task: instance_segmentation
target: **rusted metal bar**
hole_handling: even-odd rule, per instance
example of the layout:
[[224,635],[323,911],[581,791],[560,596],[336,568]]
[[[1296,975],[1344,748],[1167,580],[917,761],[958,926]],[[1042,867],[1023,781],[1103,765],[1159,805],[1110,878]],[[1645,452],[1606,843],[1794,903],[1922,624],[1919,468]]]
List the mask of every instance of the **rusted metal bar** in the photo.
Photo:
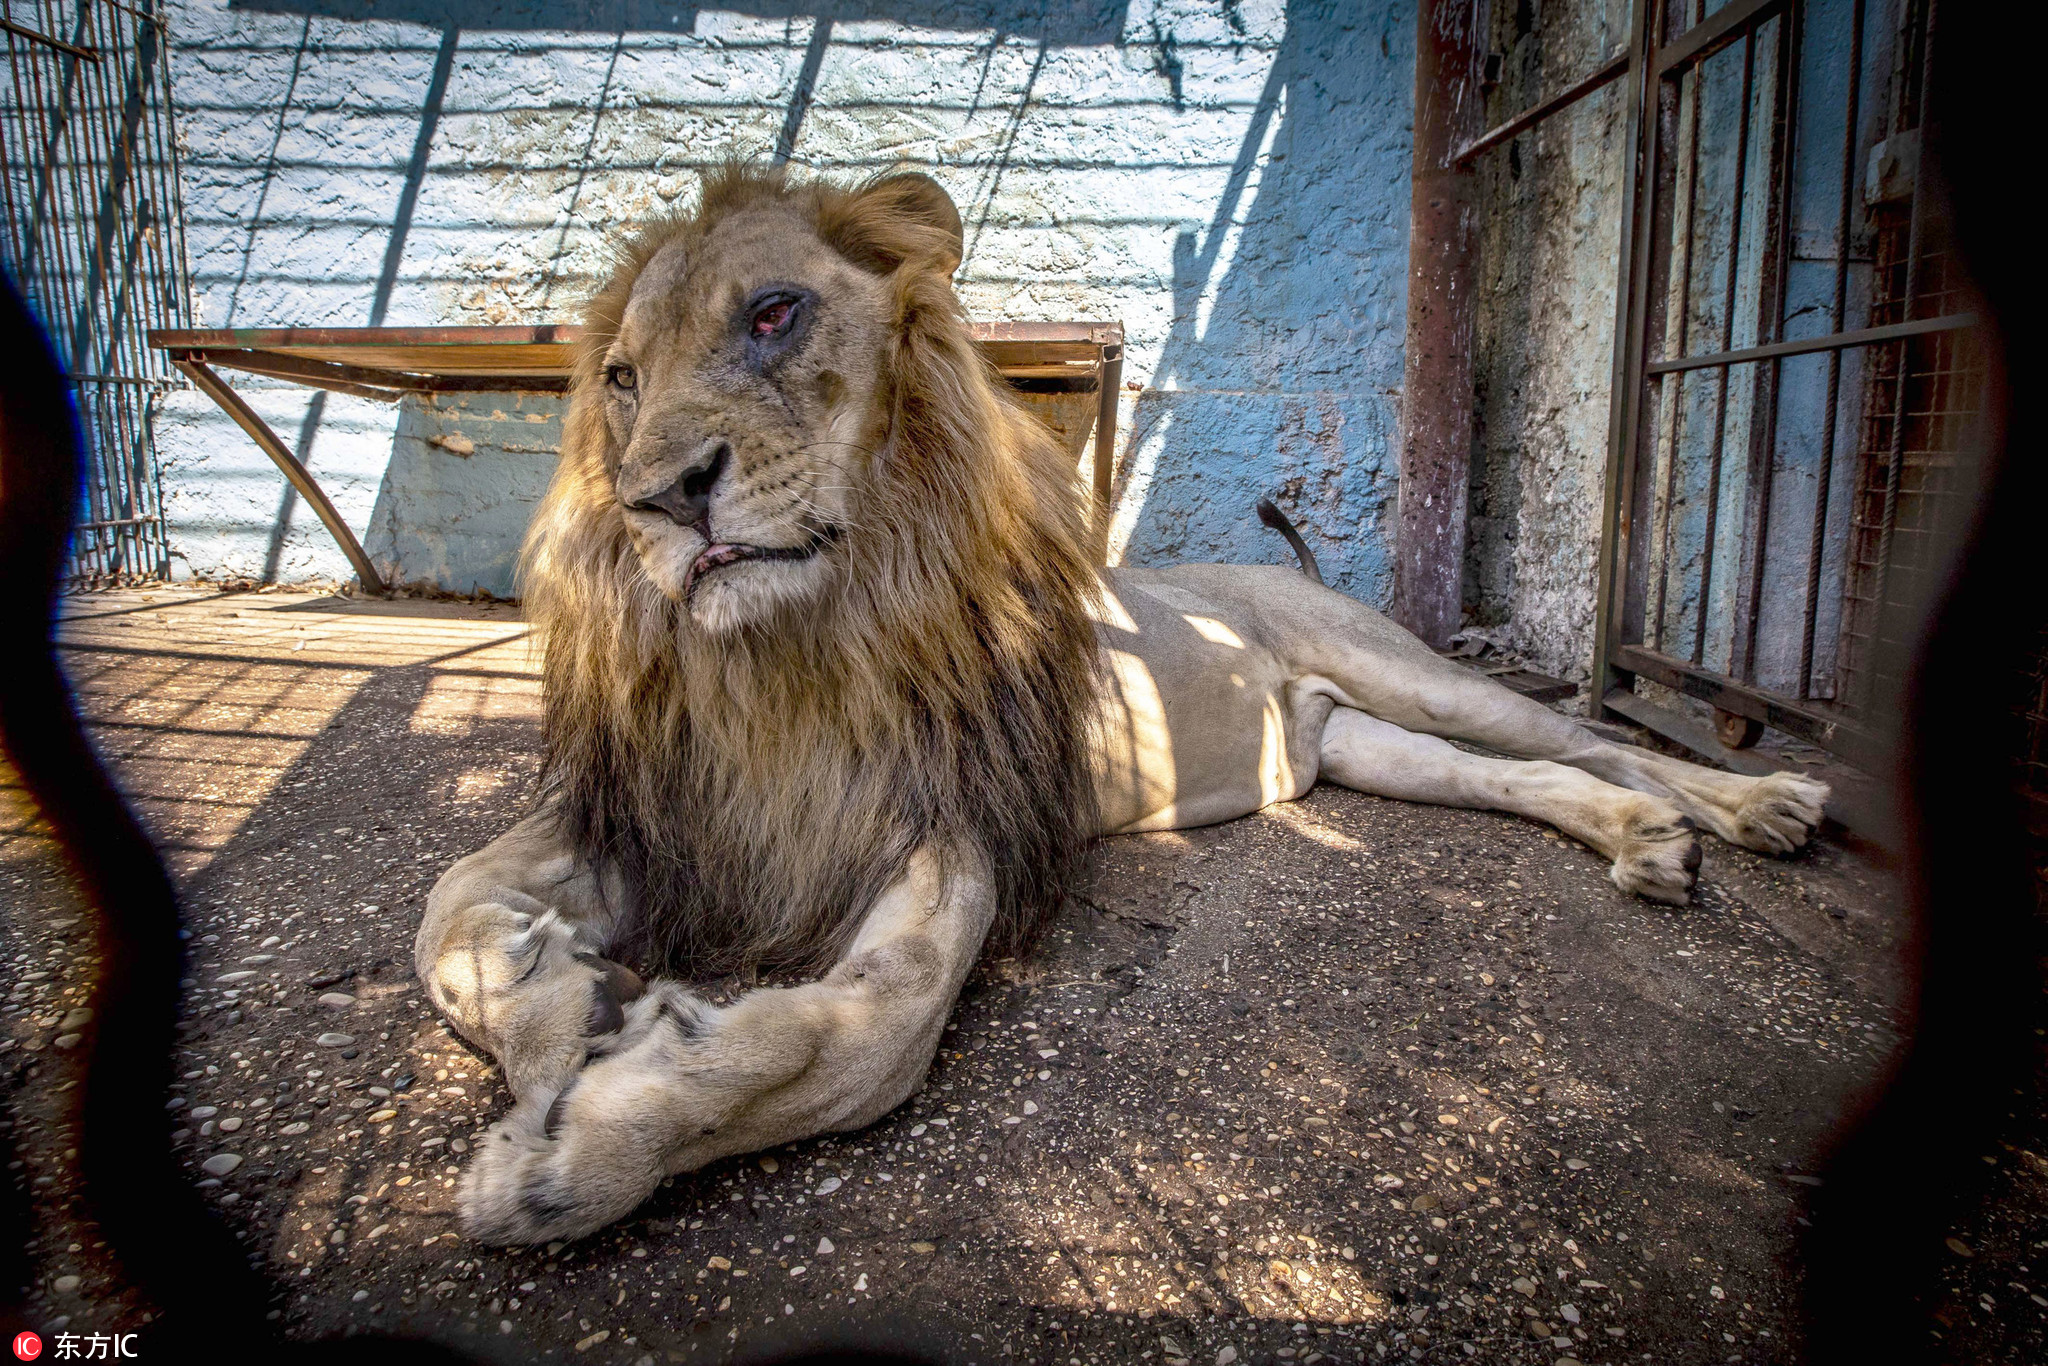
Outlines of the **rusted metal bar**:
[[[1810,538],[1797,697],[1803,701],[1811,696],[1813,664],[1837,428],[1843,351],[1834,348],[1829,354],[1826,402]],[[1839,198],[1832,312],[1832,325],[1837,336],[1843,332],[1846,316],[1851,223],[1855,194],[1861,97],[1865,0],[1853,0],[1849,52],[1849,98],[1841,148],[1842,171]]]
[[[1744,54],[1736,153],[1736,167],[1729,236],[1727,275],[1723,304],[1723,345],[1733,343],[1741,257],[1743,212],[1746,198],[1755,55],[1754,29],[1743,31]],[[1710,449],[1709,479],[1692,655],[1694,664],[1703,663],[1713,579],[1727,424],[1727,405],[1730,370],[1724,367],[1719,371],[1715,424]]]
[[[1622,191],[1624,217],[1621,232],[1607,461],[1602,494],[1602,542],[1596,572],[1593,656],[1590,676],[1593,719],[1601,717],[1601,698],[1625,681],[1614,664],[1614,652],[1632,630],[1640,637],[1643,584],[1635,566],[1645,547],[1639,537],[1646,524],[1641,511],[1649,491],[1638,471],[1641,414],[1649,392],[1640,370],[1650,317],[1647,284],[1657,263],[1655,216],[1659,178],[1670,176],[1669,161],[1659,149],[1665,125],[1662,83],[1649,79],[1648,71],[1657,36],[1657,0],[1633,0],[1628,53],[1627,134]],[[1663,254],[1668,256],[1668,219]]]
[[[1702,123],[1703,82],[1694,71],[1688,107],[1684,79],[1684,71],[1675,78],[1658,77],[1659,92],[1690,112],[1685,145],[1685,210],[1678,274],[1678,352],[1683,355],[1690,345],[1691,297],[1700,163],[1699,142]],[[1676,479],[1686,426],[1685,385],[1682,379],[1671,385],[1672,414],[1661,494],[1658,547],[1658,575],[1651,629],[1646,636],[1660,649],[1664,644],[1671,563],[1671,510],[1675,503]],[[1703,0],[1672,0],[1671,16],[1674,21],[1691,9],[1696,12]],[[1676,112],[1674,108],[1671,156],[1677,159]],[[1669,275],[1660,277],[1660,289],[1669,296]],[[1675,169],[1669,185],[1675,193],[1677,182]],[[1661,405],[1664,387],[1657,389]],[[1658,334],[1659,351],[1665,338]],[[1657,372],[1652,368],[1645,373],[1654,377]]]
[[1603,88],[1628,72],[1630,64],[1629,51],[1623,50],[1586,77],[1461,146],[1452,156],[1452,164],[1460,166],[1526,131],[1545,119]]
[[291,382],[382,402],[398,402],[407,388],[389,386],[379,371],[377,383],[364,383],[324,372],[324,367],[291,363],[290,358],[253,356],[248,353],[180,353],[174,358],[200,361],[217,367]]
[[567,375],[524,375],[520,374],[462,375],[423,374],[395,369],[372,368],[267,351],[205,350],[179,353],[212,365],[385,401],[396,401],[403,393],[470,392],[566,392],[571,382]]
[[0,17],[0,28],[27,41],[45,46],[97,64],[102,61],[102,54],[96,49],[73,44],[45,34],[4,17]]
[[575,343],[584,330],[572,325],[525,326],[289,328],[255,329],[237,328],[151,331],[151,345],[176,350],[240,349],[274,350],[307,346],[460,346]]
[[1672,360],[1652,362],[1647,368],[1651,374],[1674,373],[1819,352],[1844,350],[1884,343],[1929,333],[1967,329],[1977,326],[1981,320],[1977,314],[1952,314],[1863,329]]
[[[1731,673],[1747,682],[1755,683],[1755,652],[1761,613],[1778,443],[1782,360],[1774,359],[1759,365],[1753,392],[1749,468],[1744,491],[1744,524]],[[1764,230],[1763,278],[1760,284],[1760,316],[1769,318],[1771,341],[1783,340],[1790,261],[1789,218],[1797,85],[1793,77],[1800,58],[1799,28],[1789,14],[1778,22],[1772,121],[1769,136],[1770,186]],[[1765,414],[1761,423],[1753,415]]]
[[1743,39],[1788,4],[1788,0],[1731,0],[1724,7],[1697,22],[1658,54],[1656,70],[1660,77],[1680,67],[1705,60],[1734,42]]
[[174,356],[201,361],[213,367],[231,369],[312,383],[323,381],[348,383],[358,387],[400,391],[430,391],[437,381],[431,377],[328,361],[311,360],[298,356],[269,351],[204,349],[186,352],[173,352]]
[[314,511],[349,560],[366,591],[382,596],[387,590],[369,557],[320,486],[288,447],[232,389],[202,361],[174,357],[173,363],[213,400],[260,446]]
[[1776,695],[1727,676],[1640,646],[1628,645],[1617,650],[1617,663],[1623,668],[1727,711],[1753,718],[1769,726],[1822,747],[1868,772],[1881,772],[1890,750],[1875,735],[1836,715]]
[[1106,565],[1111,520],[1118,404],[1122,381],[1123,345],[1119,343],[1103,346],[1098,380],[1098,407],[1093,447],[1092,490],[1093,529],[1098,561]]
[[[388,347],[574,344],[583,339],[584,328],[572,324],[409,327],[159,329],[149,333],[152,346],[183,350],[239,349],[272,351],[296,347]],[[1115,322],[1079,321],[986,321],[971,324],[970,330],[976,342],[1068,342],[1104,345],[1124,340],[1122,325]]]
[[1461,595],[1475,398],[1473,366],[1475,303],[1471,280],[1475,223],[1471,172],[1452,163],[1453,152],[1476,134],[1481,105],[1479,16],[1472,0],[1422,0],[1418,7],[1407,319],[1393,602],[1393,617],[1432,646],[1444,646],[1461,625]]

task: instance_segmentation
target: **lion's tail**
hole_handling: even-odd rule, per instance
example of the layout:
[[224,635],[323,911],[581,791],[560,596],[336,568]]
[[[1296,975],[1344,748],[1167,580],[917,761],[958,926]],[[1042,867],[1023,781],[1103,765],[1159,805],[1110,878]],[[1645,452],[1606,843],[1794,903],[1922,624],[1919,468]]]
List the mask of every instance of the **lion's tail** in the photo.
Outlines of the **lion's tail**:
[[1315,556],[1291,522],[1270,499],[1261,498],[1256,505],[1259,518],[1264,524],[1282,535],[1298,557],[1302,571],[1309,579],[1318,584],[1324,582]]

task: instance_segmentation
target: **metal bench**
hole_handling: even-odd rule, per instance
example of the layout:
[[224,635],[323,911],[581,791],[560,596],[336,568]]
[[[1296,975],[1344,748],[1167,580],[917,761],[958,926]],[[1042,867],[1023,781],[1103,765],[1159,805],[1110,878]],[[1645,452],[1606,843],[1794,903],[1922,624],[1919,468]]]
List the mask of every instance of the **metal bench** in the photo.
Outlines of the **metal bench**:
[[[387,586],[359,542],[303,463],[216,371],[233,370],[393,403],[406,395],[459,392],[566,392],[580,327],[563,325],[471,327],[154,330],[149,339],[259,445],[316,513],[347,557],[366,591],[383,595]],[[1092,428],[1092,537],[1099,557],[1106,548],[1124,331],[1120,322],[993,322],[972,325],[974,338],[997,371],[1066,439],[1077,457]],[[1092,414],[1076,403],[1084,395],[1094,395]]]

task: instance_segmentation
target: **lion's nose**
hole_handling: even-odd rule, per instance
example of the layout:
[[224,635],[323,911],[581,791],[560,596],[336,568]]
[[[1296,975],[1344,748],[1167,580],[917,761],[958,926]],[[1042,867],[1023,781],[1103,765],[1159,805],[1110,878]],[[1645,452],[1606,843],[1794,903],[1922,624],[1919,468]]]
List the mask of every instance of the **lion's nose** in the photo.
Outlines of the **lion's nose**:
[[726,442],[708,443],[699,460],[681,472],[669,486],[657,492],[632,501],[628,506],[637,510],[662,512],[680,526],[703,530],[707,524],[712,491],[728,465],[732,452]]

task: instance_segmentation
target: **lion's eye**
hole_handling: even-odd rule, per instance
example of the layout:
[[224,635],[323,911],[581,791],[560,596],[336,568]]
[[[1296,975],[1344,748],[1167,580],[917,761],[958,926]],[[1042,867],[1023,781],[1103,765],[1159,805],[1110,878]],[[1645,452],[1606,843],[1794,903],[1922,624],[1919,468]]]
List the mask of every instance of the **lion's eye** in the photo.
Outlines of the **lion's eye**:
[[616,388],[629,391],[635,389],[637,382],[637,375],[633,367],[626,365],[613,365],[608,367],[606,373],[608,382]]
[[775,335],[787,326],[794,308],[793,301],[784,300],[769,303],[754,314],[751,326],[752,335],[758,338],[765,338]]

